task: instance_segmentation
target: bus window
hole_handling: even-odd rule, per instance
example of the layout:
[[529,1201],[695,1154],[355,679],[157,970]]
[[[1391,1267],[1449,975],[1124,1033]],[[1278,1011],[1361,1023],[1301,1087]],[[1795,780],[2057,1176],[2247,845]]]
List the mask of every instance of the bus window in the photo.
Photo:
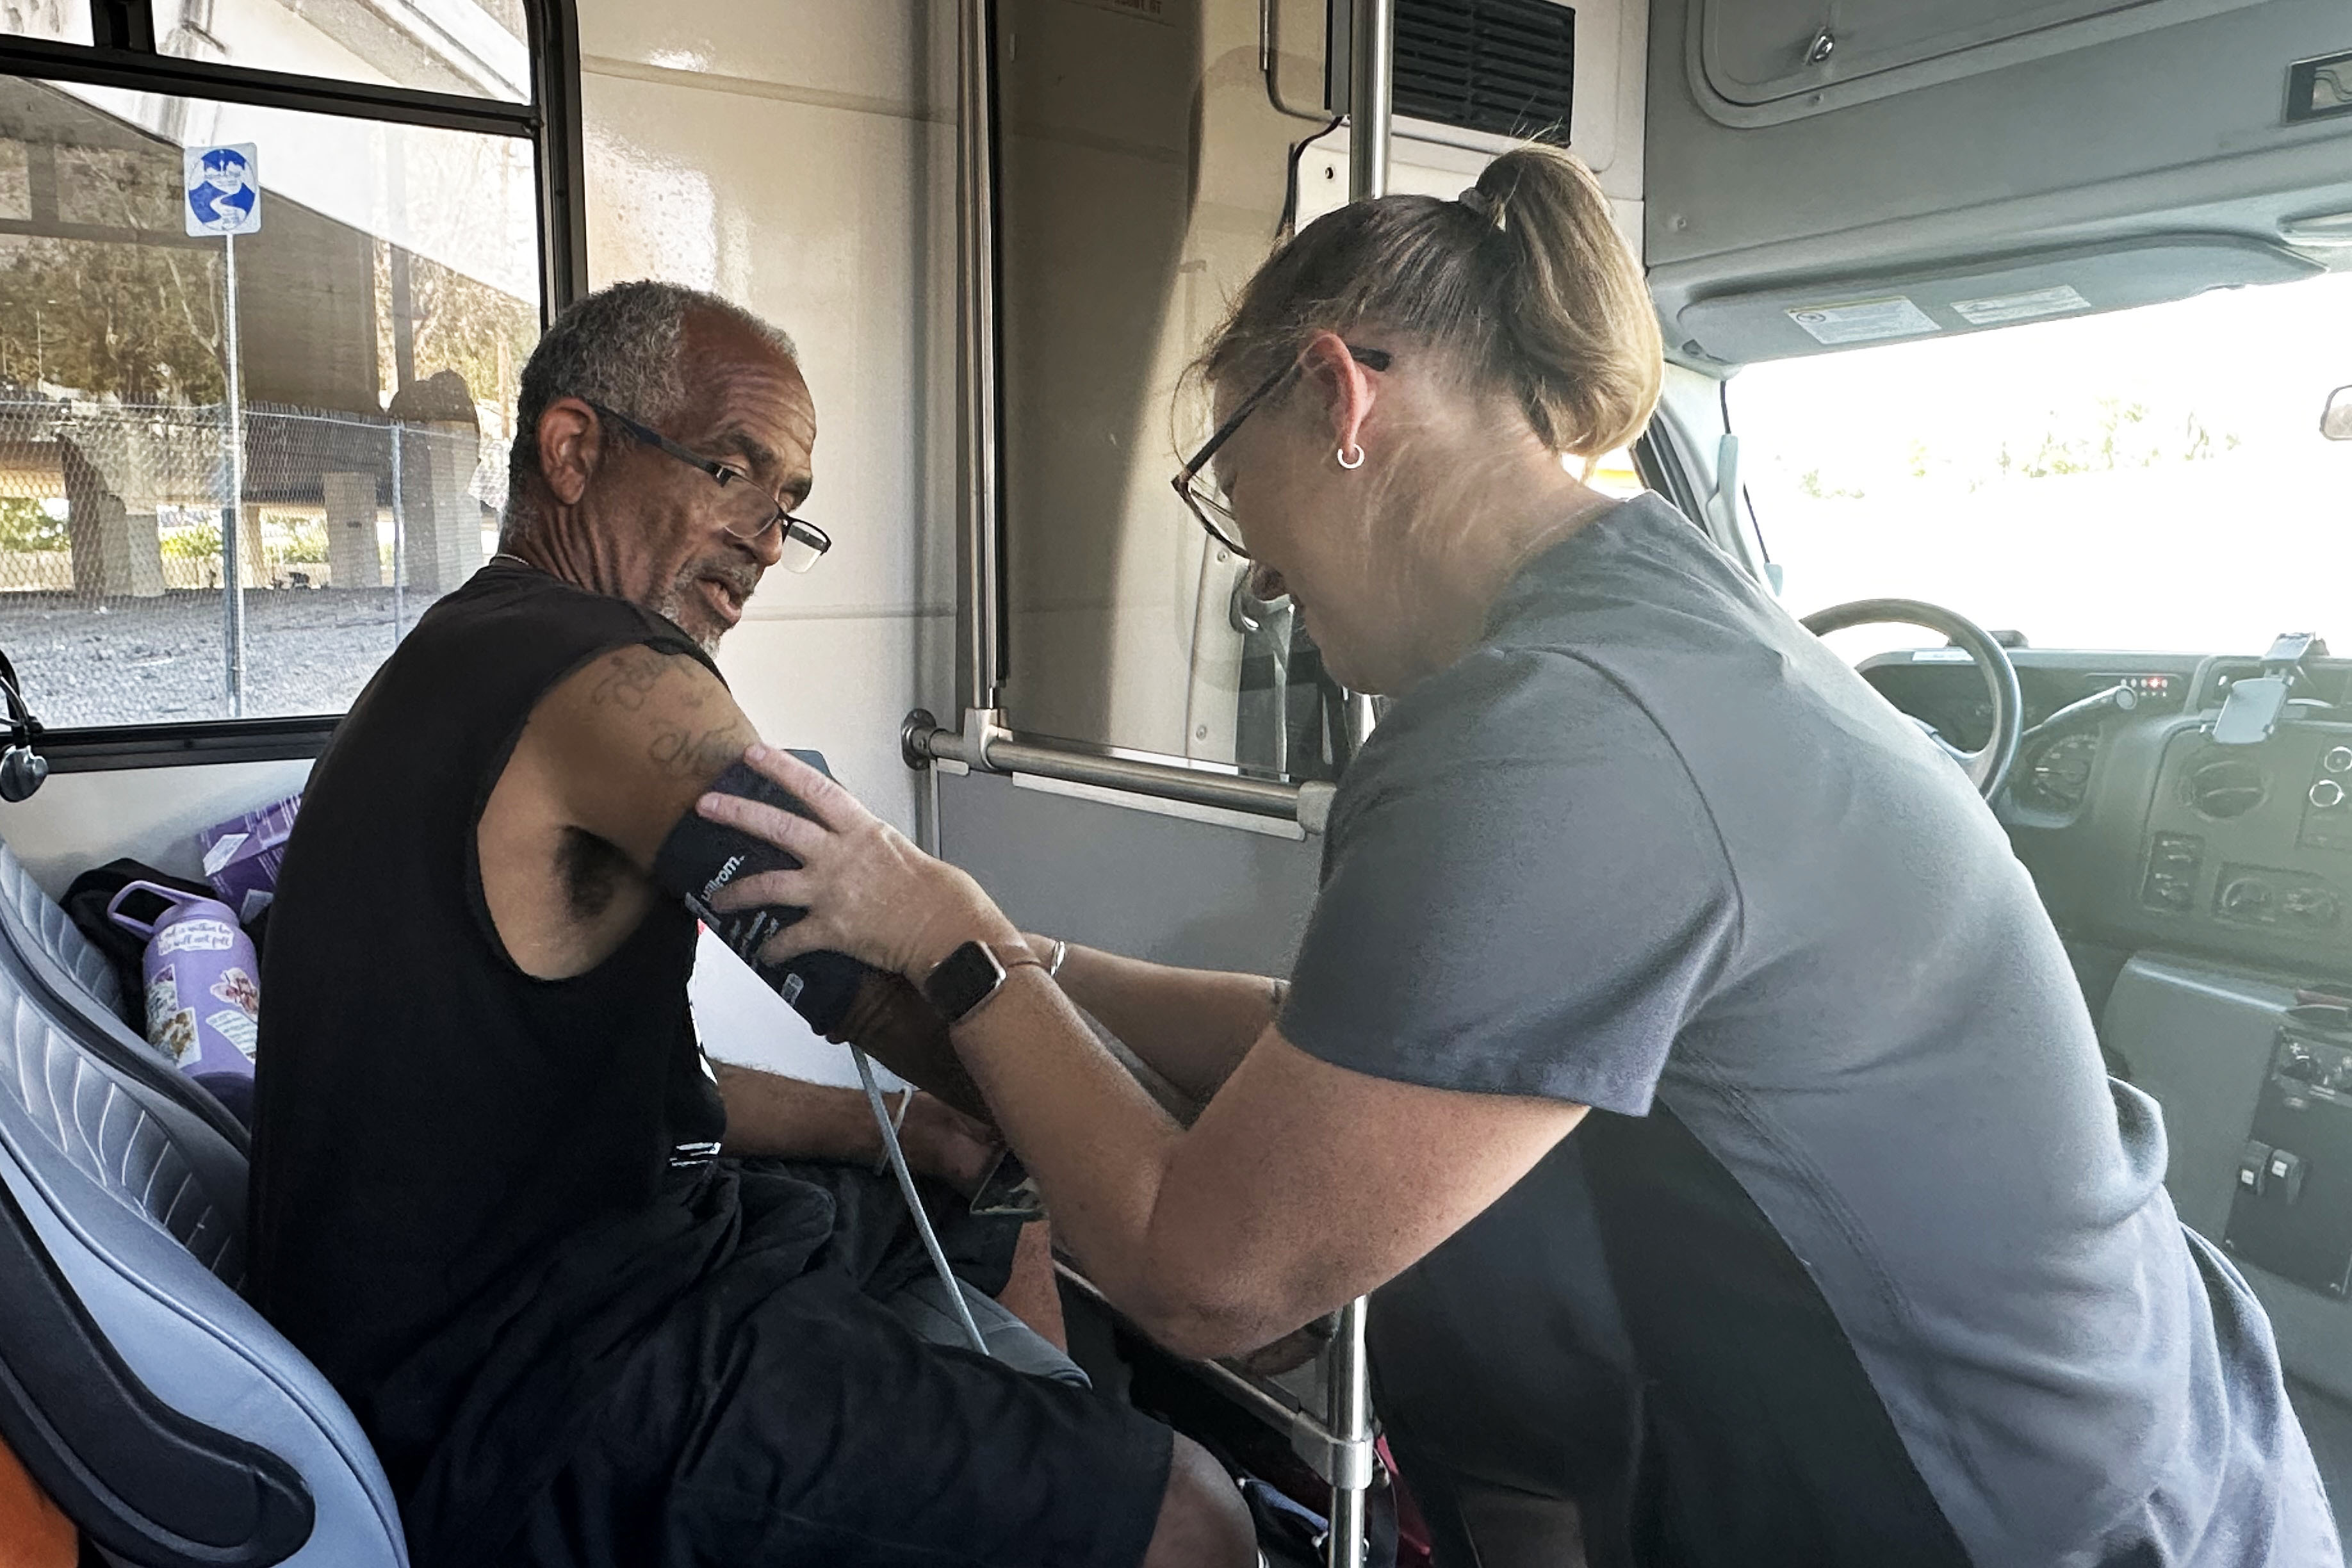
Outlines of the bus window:
[[1745,453],[1745,483],[1768,554],[1784,571],[1783,601],[1800,616],[1843,602],[1894,595],[1949,605],[1985,626],[2021,631],[2033,647],[2258,652],[2290,627],[2352,638],[2338,587],[2352,568],[2344,499],[2352,492],[2352,448],[2323,439],[2318,416],[2331,388],[2352,378],[2352,358],[2327,348],[2352,342],[2352,277],[2332,275],[2126,310],[1749,366],[1728,383],[1728,411]]
[[[14,61],[1,40],[0,103],[0,634],[51,731],[339,714],[432,600],[463,582],[494,547],[518,379],[547,310],[547,135],[535,112],[520,0],[444,6],[429,39],[356,5],[289,12],[192,2],[155,19],[156,54],[107,50],[105,79],[40,79],[57,53]],[[313,105],[303,91],[241,92],[245,66],[320,79]],[[187,93],[124,85],[144,58]],[[205,63],[202,84],[190,79],[165,57]]]
[[530,100],[530,59],[522,0],[461,0],[433,6],[373,5],[344,0],[303,6],[298,13],[225,0],[181,0],[177,26],[158,16],[159,52],[178,58],[518,102]]
[[0,7],[0,34],[17,36],[65,43],[87,45],[92,41],[91,15],[89,7],[73,0],[28,0],[25,3]]

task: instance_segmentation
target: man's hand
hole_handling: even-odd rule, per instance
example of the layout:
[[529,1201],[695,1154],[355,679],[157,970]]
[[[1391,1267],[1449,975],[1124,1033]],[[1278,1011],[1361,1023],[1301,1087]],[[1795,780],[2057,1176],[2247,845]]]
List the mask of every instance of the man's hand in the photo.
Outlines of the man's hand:
[[[860,1089],[822,1085],[723,1061],[714,1065],[714,1075],[729,1115],[723,1152],[730,1155],[847,1161],[871,1165],[882,1161],[885,1147],[869,1102]],[[919,1092],[908,1104],[900,1127],[901,1144],[911,1169],[970,1194],[976,1191],[1003,1148],[992,1129]]]
[[827,1037],[858,1047],[903,1079],[919,1087],[964,1115],[986,1122],[991,1119],[984,1100],[953,1050],[944,1021],[903,977],[877,971],[866,976],[845,1016]]
[[911,1171],[939,1179],[968,1196],[976,1193],[1004,1149],[992,1128],[949,1107],[929,1094],[919,1093],[912,1099],[899,1130],[901,1146]]

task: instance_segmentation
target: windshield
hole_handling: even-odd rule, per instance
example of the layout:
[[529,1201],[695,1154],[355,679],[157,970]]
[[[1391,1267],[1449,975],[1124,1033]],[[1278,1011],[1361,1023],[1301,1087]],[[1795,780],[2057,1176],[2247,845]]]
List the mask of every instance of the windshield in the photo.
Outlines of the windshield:
[[1742,479],[1768,557],[1783,570],[1782,601],[1799,616],[1850,600],[1890,596],[1931,600],[1992,629],[2017,629],[2035,647],[2262,652],[2280,631],[2315,631],[2352,655],[2352,442],[2328,442],[2318,428],[2330,389],[2352,381],[2352,275],[2328,275],[2294,283],[2221,291],[2168,304],[1749,366],[1727,384],[1730,426],[1740,438]]

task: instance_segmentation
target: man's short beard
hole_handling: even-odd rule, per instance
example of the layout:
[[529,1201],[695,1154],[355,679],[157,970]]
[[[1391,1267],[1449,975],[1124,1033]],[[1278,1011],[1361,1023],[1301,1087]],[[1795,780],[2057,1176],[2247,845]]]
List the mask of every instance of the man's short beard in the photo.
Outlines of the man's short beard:
[[[654,607],[656,611],[684,630],[683,612],[703,578],[715,576],[730,584],[747,603],[761,574],[754,569],[732,563],[716,566],[707,562],[690,563],[672,580]],[[704,652],[715,655],[728,627],[723,624],[705,636],[695,637]]]
[[[689,576],[673,582],[654,607],[656,613],[682,629],[686,629],[684,612],[688,595],[699,578]],[[718,652],[724,627],[701,636],[695,636],[696,642],[706,653],[714,655]]]

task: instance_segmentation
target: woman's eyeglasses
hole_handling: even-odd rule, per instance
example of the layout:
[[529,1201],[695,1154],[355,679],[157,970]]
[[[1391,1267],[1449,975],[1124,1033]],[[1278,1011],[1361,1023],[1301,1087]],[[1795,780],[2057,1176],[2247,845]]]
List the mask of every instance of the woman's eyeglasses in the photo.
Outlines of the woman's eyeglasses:
[[830,536],[816,524],[791,514],[785,507],[742,471],[692,451],[635,419],[584,397],[581,399],[602,418],[620,426],[634,437],[710,476],[722,489],[718,505],[720,523],[731,536],[755,542],[772,528],[782,528],[783,549],[780,563],[788,571],[804,574],[831,547]]
[[[1174,489],[1210,536],[1242,559],[1251,559],[1231,504],[1210,465],[1215,454],[1234,435],[1249,415],[1298,372],[1299,363],[1295,360],[1270,376],[1241,402],[1171,480]],[[1377,372],[1388,370],[1393,357],[1386,351],[1348,344],[1348,350],[1365,368]]]

